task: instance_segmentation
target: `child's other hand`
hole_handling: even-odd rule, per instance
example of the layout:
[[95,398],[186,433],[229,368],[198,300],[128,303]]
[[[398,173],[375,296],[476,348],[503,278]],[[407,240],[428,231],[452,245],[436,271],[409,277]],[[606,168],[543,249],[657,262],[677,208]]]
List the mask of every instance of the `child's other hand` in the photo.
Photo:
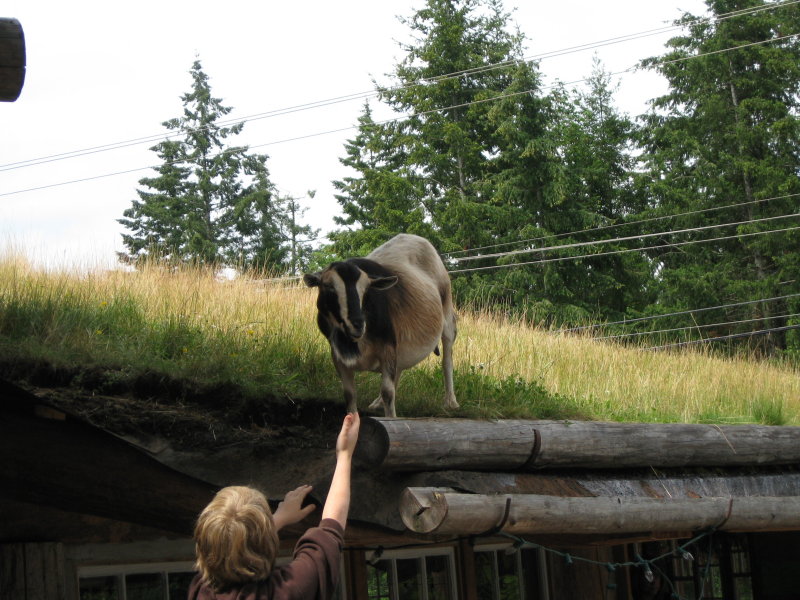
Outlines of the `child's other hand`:
[[315,510],[316,506],[312,504],[302,507],[303,502],[312,489],[311,485],[302,485],[297,488],[287,493],[273,515],[273,520],[277,531],[284,527],[297,523],[303,519]]

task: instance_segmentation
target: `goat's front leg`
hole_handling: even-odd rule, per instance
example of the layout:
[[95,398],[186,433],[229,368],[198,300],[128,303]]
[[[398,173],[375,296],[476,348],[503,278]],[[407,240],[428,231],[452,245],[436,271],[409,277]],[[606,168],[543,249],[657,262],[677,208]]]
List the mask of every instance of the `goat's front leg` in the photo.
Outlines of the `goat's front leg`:
[[347,413],[356,412],[357,410],[357,397],[354,378],[355,372],[351,369],[337,362],[336,367],[341,380],[346,409]]

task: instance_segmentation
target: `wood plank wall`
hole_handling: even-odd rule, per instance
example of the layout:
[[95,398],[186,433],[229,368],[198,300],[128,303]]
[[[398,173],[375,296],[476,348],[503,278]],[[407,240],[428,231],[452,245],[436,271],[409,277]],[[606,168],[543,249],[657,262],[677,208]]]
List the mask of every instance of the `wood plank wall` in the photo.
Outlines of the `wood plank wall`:
[[62,543],[22,543],[18,544],[0,544],[0,598],[18,598],[28,600],[63,600],[67,599],[64,563],[64,553]]

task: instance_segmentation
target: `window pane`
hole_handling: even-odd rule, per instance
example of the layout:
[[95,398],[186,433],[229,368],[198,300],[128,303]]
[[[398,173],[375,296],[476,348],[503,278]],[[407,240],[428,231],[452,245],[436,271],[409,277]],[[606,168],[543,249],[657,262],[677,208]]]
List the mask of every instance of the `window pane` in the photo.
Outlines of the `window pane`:
[[195,575],[195,573],[189,572],[172,572],[167,574],[168,580],[169,600],[186,600],[191,582]]
[[524,596],[525,600],[538,600],[541,586],[540,582],[539,563],[540,550],[536,549],[522,549],[520,554],[524,584]]
[[447,556],[428,556],[426,559],[426,567],[428,594],[428,600],[449,600],[453,597],[452,590],[452,583],[450,575],[450,562]]
[[475,560],[477,591],[477,596],[482,600],[496,600],[495,583],[497,576],[495,569],[494,556],[494,551],[479,551],[475,553]]
[[683,582],[674,582],[675,589],[679,597],[683,599],[690,600],[694,600],[695,594],[694,584],[691,582],[681,581]]
[[422,600],[422,595],[421,580],[419,567],[421,562],[417,559],[396,559],[397,579],[398,586],[397,593],[397,598],[401,600]]
[[735,582],[736,600],[753,600],[753,594],[751,582],[750,578],[736,578]]
[[500,600],[520,600],[520,586],[516,552],[512,554],[507,554],[503,551],[496,551],[497,556],[500,586]]
[[372,600],[389,600],[389,576],[391,564],[389,560],[382,560],[377,562],[375,566],[367,564],[367,578],[368,598]]
[[127,600],[164,600],[165,596],[165,578],[163,573],[150,573],[146,574],[139,574],[129,575],[125,576],[126,596]]
[[118,585],[118,579],[114,576],[108,576],[104,577],[80,578],[80,600],[119,600]]

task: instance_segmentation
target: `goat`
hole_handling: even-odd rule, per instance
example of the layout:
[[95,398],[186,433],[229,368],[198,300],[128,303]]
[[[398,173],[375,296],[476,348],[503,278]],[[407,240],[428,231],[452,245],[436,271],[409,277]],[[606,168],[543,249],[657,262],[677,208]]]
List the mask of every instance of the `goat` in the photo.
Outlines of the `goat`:
[[356,371],[373,371],[382,373],[380,395],[368,408],[376,411],[382,404],[386,417],[396,417],[395,396],[398,380],[403,371],[417,364],[432,352],[438,353],[438,340],[442,341],[442,357],[445,388],[444,405],[448,408],[458,408],[453,386],[452,348],[456,335],[456,319],[452,301],[450,280],[444,264],[430,242],[421,237],[408,234],[398,234],[365,257],[334,262],[321,271],[303,275],[306,286],[319,288],[317,300],[317,325],[330,344],[333,362],[341,380],[347,412],[357,410],[354,376]]

